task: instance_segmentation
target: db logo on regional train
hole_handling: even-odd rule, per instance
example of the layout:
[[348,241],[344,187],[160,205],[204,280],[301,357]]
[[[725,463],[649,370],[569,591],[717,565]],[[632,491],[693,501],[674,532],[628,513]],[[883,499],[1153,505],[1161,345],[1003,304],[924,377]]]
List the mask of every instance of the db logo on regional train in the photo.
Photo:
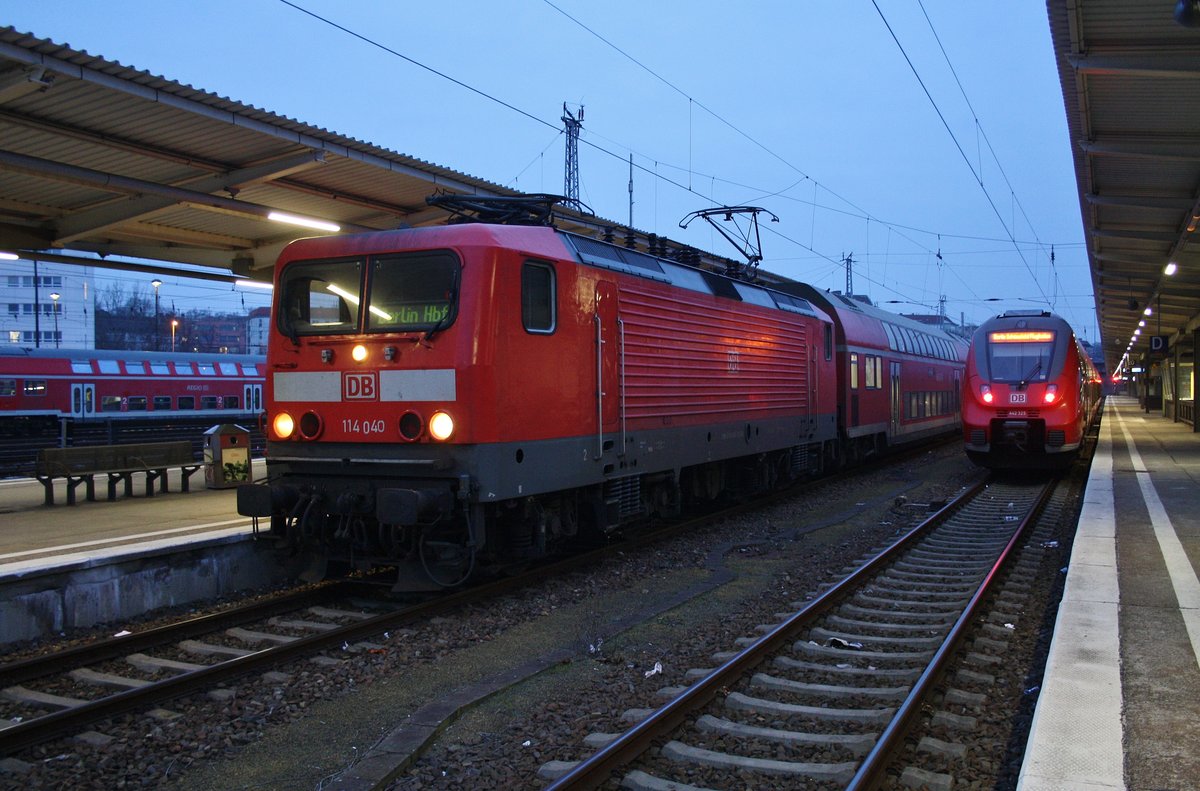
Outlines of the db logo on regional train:
[[378,401],[378,382],[377,373],[373,372],[366,373],[344,372],[342,383],[342,395],[344,401]]

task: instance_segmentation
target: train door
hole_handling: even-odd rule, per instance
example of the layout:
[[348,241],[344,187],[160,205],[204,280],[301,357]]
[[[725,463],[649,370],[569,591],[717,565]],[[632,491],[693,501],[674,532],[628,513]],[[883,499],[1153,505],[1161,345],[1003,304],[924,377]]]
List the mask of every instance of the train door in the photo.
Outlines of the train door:
[[244,387],[244,392],[243,411],[255,413],[262,411],[262,386],[258,384],[251,384],[247,383]]
[[[616,432],[620,426],[622,392],[620,378],[621,330],[616,285],[610,282],[601,281],[596,284],[594,317],[596,338],[597,413],[599,421],[597,459],[612,450],[616,444],[613,438],[605,438],[605,434]],[[624,451],[623,444],[617,449],[619,454]]]
[[91,383],[72,383],[71,388],[71,396],[70,413],[73,418],[85,418],[93,416],[95,412],[95,386]]
[[901,368],[901,362],[891,361],[889,365],[890,391],[890,411],[889,436],[893,437],[898,436],[903,406],[903,398]]

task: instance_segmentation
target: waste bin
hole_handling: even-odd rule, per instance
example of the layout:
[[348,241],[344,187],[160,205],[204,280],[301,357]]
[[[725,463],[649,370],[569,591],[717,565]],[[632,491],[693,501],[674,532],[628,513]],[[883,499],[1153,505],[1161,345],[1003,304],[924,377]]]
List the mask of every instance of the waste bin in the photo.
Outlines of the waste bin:
[[204,435],[203,456],[206,486],[211,489],[230,488],[250,480],[250,431],[242,426],[231,424],[224,424],[211,427]]

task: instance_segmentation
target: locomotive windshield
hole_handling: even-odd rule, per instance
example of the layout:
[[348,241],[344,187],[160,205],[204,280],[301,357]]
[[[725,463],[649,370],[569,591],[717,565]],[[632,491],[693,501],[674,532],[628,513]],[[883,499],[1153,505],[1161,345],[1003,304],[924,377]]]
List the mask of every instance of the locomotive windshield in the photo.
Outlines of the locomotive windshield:
[[279,316],[282,330],[292,336],[351,333],[356,331],[361,284],[362,262],[357,260],[299,262],[286,268],[281,279]]
[[988,333],[988,366],[992,382],[1024,382],[1045,381],[1050,374],[1050,364],[1054,348],[1055,332],[1051,330],[995,331]]
[[381,256],[373,258],[367,318],[368,330],[397,332],[442,330],[452,322],[456,303],[459,267],[456,256],[448,251],[427,251],[423,252]]
[[[453,321],[457,300],[459,266],[457,257],[449,251],[423,251],[421,252],[374,256],[369,259],[371,275],[365,305],[366,331],[383,332],[423,331],[431,334],[443,330]],[[333,334],[352,334],[362,332],[363,260],[295,262],[285,268],[281,277],[279,311],[280,330],[292,337]]]

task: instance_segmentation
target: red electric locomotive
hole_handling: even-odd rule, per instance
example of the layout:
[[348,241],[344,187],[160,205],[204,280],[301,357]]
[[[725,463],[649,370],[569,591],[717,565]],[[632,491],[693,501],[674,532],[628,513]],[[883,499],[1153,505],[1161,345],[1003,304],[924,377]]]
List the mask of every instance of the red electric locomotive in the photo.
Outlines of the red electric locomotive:
[[115,420],[196,419],[213,422],[254,420],[262,410],[263,357],[254,355],[210,354],[73,349],[16,349],[0,350],[0,432],[10,435],[34,432],[45,426],[65,420],[78,422]]
[[805,300],[647,254],[543,226],[459,225],[300,240],[286,247],[278,262],[266,386],[269,486],[247,485],[238,490],[240,513],[271,518],[271,531],[315,547],[320,556],[395,562],[406,585],[419,578],[454,586],[483,565],[502,565],[548,553],[583,532],[603,533],[632,520],[677,512],[686,501],[710,500],[726,492],[756,492],[786,478],[819,470],[837,437],[832,325],[828,316]]
[[[502,567],[554,552],[579,537],[602,535],[625,524],[724,496],[756,493],[793,477],[815,473],[848,457],[846,440],[867,425],[886,437],[914,436],[944,419],[923,395],[906,414],[900,390],[890,390],[892,365],[918,364],[932,383],[949,381],[956,363],[918,345],[912,323],[886,313],[914,342],[883,364],[884,350],[901,337],[885,330],[880,311],[852,305],[822,308],[802,294],[759,285],[543,225],[471,223],[299,240],[285,248],[277,264],[266,382],[268,482],[238,488],[239,513],[270,519],[271,533],[314,551],[317,559],[396,564],[403,588],[458,585],[479,569]],[[862,391],[841,398],[837,386],[863,353]],[[904,381],[923,382],[915,369]]]
[[984,322],[974,335],[968,358],[963,400],[963,428],[967,456],[978,465],[995,469],[1037,469],[1065,467],[1077,455],[1089,425],[1097,418],[1102,396],[1101,380],[1094,366],[1066,321],[1046,311],[1009,311]]

